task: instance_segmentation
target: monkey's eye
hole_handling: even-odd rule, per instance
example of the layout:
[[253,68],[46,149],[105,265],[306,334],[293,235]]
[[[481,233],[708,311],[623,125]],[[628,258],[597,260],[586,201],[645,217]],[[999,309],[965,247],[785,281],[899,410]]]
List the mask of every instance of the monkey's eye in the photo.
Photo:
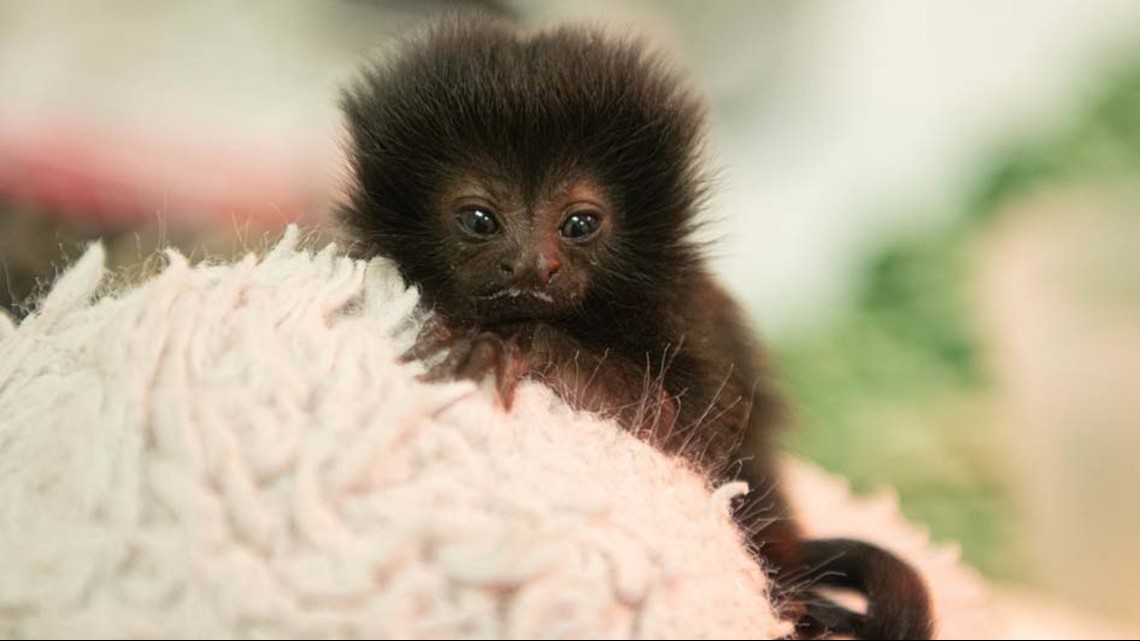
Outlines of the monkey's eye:
[[584,212],[579,212],[570,215],[563,223],[560,231],[562,236],[568,239],[577,240],[583,240],[593,235],[599,227],[601,222],[600,218],[595,214]]
[[493,214],[489,211],[485,209],[477,207],[471,207],[461,210],[458,214],[458,223],[463,230],[473,235],[483,237],[488,237],[496,234],[499,230],[499,225]]

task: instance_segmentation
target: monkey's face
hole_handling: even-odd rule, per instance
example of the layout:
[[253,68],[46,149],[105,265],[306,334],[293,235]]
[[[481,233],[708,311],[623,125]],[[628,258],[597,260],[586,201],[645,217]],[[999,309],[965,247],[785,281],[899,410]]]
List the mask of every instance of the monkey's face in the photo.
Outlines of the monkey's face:
[[700,247],[690,239],[705,186],[699,156],[704,111],[700,101],[666,64],[636,44],[570,28],[525,35],[502,23],[464,22],[442,27],[372,69],[345,95],[344,106],[352,142],[350,152],[354,181],[342,216],[362,256],[382,255],[394,261],[407,281],[418,286],[426,302],[456,320],[490,323],[533,320],[563,320],[583,328],[587,321],[603,324],[615,309],[640,310],[674,291],[699,264]]
[[509,180],[467,175],[452,180],[441,190],[435,205],[450,259],[448,267],[450,295],[485,321],[502,322],[555,318],[573,310],[585,298],[595,272],[606,264],[614,222],[614,209],[609,199],[593,180],[578,176],[563,179],[552,185],[527,190]]

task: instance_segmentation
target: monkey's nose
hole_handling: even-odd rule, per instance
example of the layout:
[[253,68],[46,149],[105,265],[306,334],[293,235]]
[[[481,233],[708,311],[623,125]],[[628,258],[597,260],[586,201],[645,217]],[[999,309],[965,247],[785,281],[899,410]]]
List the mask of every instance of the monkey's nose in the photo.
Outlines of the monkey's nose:
[[561,266],[560,261],[555,257],[548,258],[544,256],[539,256],[536,267],[540,284],[544,286],[548,285],[558,272]]

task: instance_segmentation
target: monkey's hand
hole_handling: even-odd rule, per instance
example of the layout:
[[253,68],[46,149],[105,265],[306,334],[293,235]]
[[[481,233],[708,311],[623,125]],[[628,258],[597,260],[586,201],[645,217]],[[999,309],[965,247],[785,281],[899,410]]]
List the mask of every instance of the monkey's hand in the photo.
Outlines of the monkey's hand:
[[401,356],[401,361],[406,362],[421,360],[429,361],[439,359],[419,378],[427,382],[462,380],[482,381],[490,374],[494,375],[496,396],[500,404],[507,410],[511,408],[518,383],[527,373],[530,367],[516,336],[471,328],[456,329],[437,319],[428,323],[419,334],[415,345]]

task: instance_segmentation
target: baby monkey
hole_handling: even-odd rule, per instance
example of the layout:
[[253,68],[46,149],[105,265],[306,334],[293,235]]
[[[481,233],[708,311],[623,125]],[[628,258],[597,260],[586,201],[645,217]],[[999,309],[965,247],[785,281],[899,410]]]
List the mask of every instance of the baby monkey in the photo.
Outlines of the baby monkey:
[[[424,331],[407,357],[438,360],[427,372],[429,380],[493,378],[500,401],[509,409],[517,382],[527,377],[545,382],[574,407],[608,416],[665,452],[686,457],[716,481],[744,479],[751,489],[734,513],[761,557],[800,639],[832,634],[889,639],[930,639],[931,615],[925,584],[908,565],[878,547],[848,539],[805,540],[790,513],[777,476],[775,432],[782,420],[783,402],[765,376],[763,355],[740,310],[713,278],[692,235],[706,185],[699,157],[705,120],[703,104],[662,60],[636,43],[573,27],[524,34],[510,24],[470,18],[442,21],[391,58],[368,69],[342,100],[351,137],[350,159],[355,179],[340,215],[361,254],[389,257],[441,320]],[[868,597],[866,613],[849,611],[816,592],[819,587],[851,588]]]

